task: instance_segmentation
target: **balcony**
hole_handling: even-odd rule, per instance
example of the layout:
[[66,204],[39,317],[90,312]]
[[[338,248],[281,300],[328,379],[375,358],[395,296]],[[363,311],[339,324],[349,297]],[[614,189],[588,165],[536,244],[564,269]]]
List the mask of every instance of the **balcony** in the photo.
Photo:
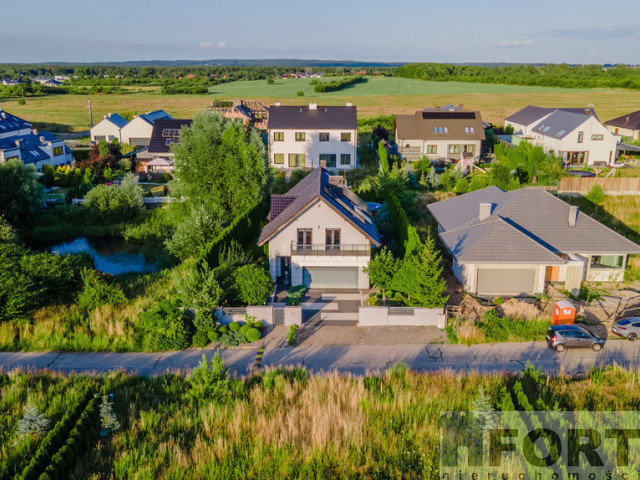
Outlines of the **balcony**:
[[297,242],[292,242],[291,247],[291,255],[310,256],[343,256],[370,257],[371,249],[369,244],[346,244],[336,245],[314,244],[299,245]]

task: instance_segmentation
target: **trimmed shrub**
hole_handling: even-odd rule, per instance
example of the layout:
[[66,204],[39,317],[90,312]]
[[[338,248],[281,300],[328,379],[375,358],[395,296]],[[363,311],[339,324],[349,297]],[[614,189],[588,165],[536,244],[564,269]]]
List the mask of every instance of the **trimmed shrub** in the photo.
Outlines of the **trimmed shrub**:
[[189,346],[189,340],[190,334],[185,315],[176,302],[160,301],[152,308],[146,311],[141,312],[138,316],[142,328],[140,333],[142,338],[141,342],[143,349],[149,351],[180,350]]
[[416,229],[411,223],[395,193],[386,195],[386,203],[390,219],[398,236],[398,241],[404,248],[404,255],[407,256],[414,254],[421,248],[422,244]]
[[239,330],[240,330],[241,326],[240,323],[236,322],[231,322],[228,327],[231,332],[235,332]]
[[254,342],[259,340],[261,336],[261,331],[256,328],[250,328],[246,331],[245,335],[248,341],[250,342]]
[[224,334],[228,333],[229,329],[229,327],[225,325],[220,325],[222,326],[218,327],[218,332],[220,335],[224,335]]

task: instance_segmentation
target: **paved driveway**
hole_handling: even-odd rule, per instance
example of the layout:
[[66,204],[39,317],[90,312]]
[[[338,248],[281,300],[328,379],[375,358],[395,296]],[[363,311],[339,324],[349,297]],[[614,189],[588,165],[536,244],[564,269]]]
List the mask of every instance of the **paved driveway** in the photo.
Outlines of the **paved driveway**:
[[[396,362],[403,361],[416,371],[434,371],[446,369],[462,372],[474,371],[485,372],[520,372],[528,360],[544,371],[553,375],[561,373],[576,374],[587,372],[594,366],[618,365],[629,368],[640,368],[640,342],[614,340],[608,342],[603,350],[597,353],[587,349],[574,349],[558,354],[548,348],[544,342],[488,344],[475,345],[470,347],[463,345],[391,345],[357,346],[266,347],[262,363],[264,367],[282,365],[287,366],[300,365],[315,373],[332,370],[358,375],[382,371]],[[184,351],[157,353],[78,353],[56,352],[0,352],[0,368],[7,370],[16,368],[31,369],[49,369],[62,372],[103,373],[112,370],[120,370],[147,376],[158,375],[169,372],[187,372],[197,365],[204,353],[209,357],[213,356],[214,350],[189,349]],[[253,364],[258,348],[235,348],[220,350],[225,362],[234,373],[245,374]]]

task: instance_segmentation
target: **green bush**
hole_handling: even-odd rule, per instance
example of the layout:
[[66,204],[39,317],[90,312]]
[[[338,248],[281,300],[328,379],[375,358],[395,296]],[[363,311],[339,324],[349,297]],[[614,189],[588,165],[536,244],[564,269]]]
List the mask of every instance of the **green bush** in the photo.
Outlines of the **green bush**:
[[228,333],[229,329],[228,326],[224,325],[220,325],[222,326],[218,327],[218,332],[220,335],[224,335],[224,334]]
[[206,332],[205,332],[201,330],[197,330],[192,339],[192,346],[198,348],[202,348],[206,347],[209,343],[209,338]]
[[246,331],[245,335],[248,341],[250,342],[254,342],[259,340],[261,336],[261,333],[259,329],[251,327]]
[[142,348],[147,351],[181,350],[189,346],[190,333],[184,312],[180,309],[176,301],[166,301],[164,300],[159,302],[150,309],[142,312],[138,315],[141,331],[140,330]]
[[240,330],[241,326],[239,322],[231,322],[228,327],[231,332],[235,332],[239,330]]
[[394,194],[388,194],[386,197],[386,203],[390,219],[398,236],[398,241],[403,247],[405,256],[411,255],[421,248],[422,243],[416,229],[411,223],[397,196]]
[[314,87],[314,91],[319,93],[330,92],[341,90],[351,85],[362,83],[368,80],[363,76],[357,75],[359,76],[347,77],[338,79],[327,82],[317,82]]
[[290,346],[294,346],[295,345],[297,340],[298,326],[296,325],[290,325],[288,332],[287,340],[287,344]]
[[606,197],[605,193],[599,185],[594,185],[589,191],[585,197],[589,201],[594,204],[599,205],[603,203]]
[[125,304],[127,300],[121,289],[112,284],[108,276],[90,268],[85,268],[81,274],[82,281],[84,286],[77,299],[77,303],[79,307],[85,310],[90,311],[102,305],[108,304],[111,305],[120,305]]
[[234,284],[234,290],[237,292],[238,300],[249,305],[263,305],[273,290],[273,283],[269,274],[262,268],[256,265],[244,265],[236,270],[233,274]]
[[142,188],[136,184],[132,174],[127,174],[124,179],[121,185],[98,185],[87,193],[85,206],[86,206],[93,218],[101,222],[121,222],[125,220],[134,218],[141,214],[144,208]]

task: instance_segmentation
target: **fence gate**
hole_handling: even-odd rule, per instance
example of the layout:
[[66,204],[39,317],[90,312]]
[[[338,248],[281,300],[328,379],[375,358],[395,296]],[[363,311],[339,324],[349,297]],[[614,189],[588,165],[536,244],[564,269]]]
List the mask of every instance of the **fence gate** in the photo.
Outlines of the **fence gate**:
[[285,312],[284,308],[273,308],[273,319],[274,325],[284,325],[284,322]]

